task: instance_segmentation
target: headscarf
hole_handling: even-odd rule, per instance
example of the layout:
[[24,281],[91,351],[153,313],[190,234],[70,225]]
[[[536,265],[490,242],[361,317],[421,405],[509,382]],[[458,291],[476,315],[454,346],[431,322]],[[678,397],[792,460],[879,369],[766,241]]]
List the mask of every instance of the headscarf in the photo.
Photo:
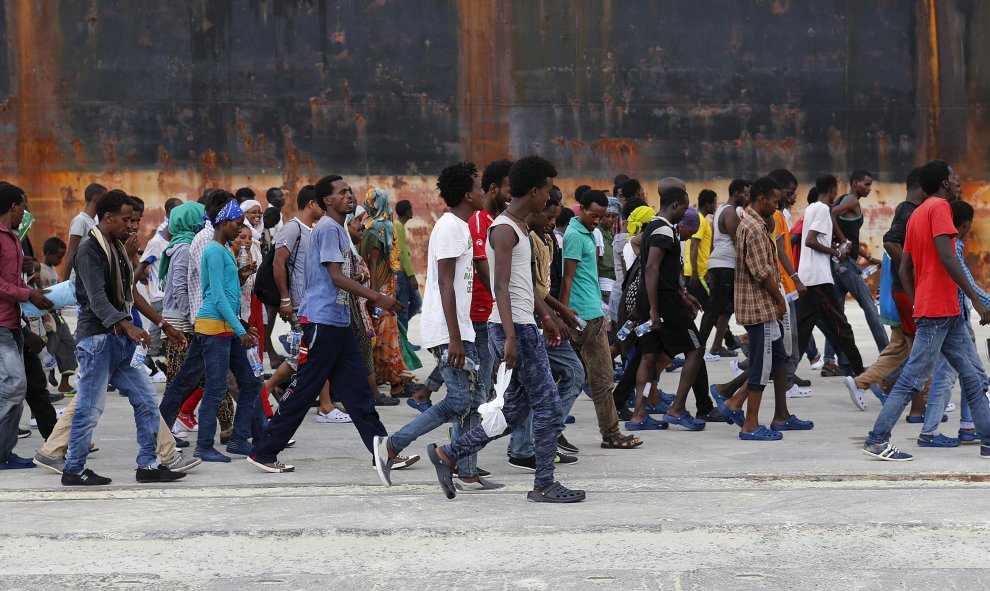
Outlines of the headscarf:
[[235,200],[230,200],[221,210],[212,222],[214,227],[225,221],[236,220],[244,215],[244,212]]
[[686,211],[684,216],[679,223],[680,226],[694,233],[697,232],[700,227],[700,216],[698,210],[690,206]]
[[378,237],[383,246],[383,256],[387,257],[393,245],[394,226],[392,220],[392,211],[387,193],[380,188],[371,188],[366,194],[364,206],[369,216],[364,222],[365,232],[369,231]]
[[[260,243],[264,229],[264,221],[262,217],[257,225],[253,225],[245,216],[244,225],[251,228],[253,240]],[[259,208],[262,214],[264,213],[264,208],[260,202],[256,200],[251,199],[243,202],[240,206],[241,210],[246,213],[249,210],[255,207]]]
[[615,197],[608,197],[608,203],[606,213],[621,215],[621,209],[622,207],[619,199]]
[[194,201],[190,201],[176,207],[170,212],[168,229],[171,235],[170,242],[162,254],[159,269],[159,280],[164,281],[167,273],[173,248],[177,245],[191,243],[197,231],[195,228],[200,224],[205,213],[204,205]]
[[648,206],[641,206],[632,211],[627,220],[627,227],[630,237],[639,234],[642,230],[656,214],[654,210]]

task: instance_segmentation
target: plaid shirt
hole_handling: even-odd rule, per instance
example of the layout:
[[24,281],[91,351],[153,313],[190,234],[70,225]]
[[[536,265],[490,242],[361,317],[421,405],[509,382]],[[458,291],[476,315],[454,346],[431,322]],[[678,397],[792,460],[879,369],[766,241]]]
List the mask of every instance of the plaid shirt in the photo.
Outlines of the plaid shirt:
[[774,243],[765,221],[752,207],[747,207],[743,218],[738,227],[735,240],[736,250],[734,281],[734,305],[737,322],[742,325],[754,325],[778,319],[777,308],[773,295],[766,290],[762,283],[768,278],[772,278],[775,284],[779,284],[780,280]]
[[206,247],[213,238],[215,232],[211,221],[205,219],[205,227],[196,234],[189,248],[189,263],[187,276],[188,280],[190,323],[194,324],[197,314],[204,301],[201,270],[202,264],[202,257]]

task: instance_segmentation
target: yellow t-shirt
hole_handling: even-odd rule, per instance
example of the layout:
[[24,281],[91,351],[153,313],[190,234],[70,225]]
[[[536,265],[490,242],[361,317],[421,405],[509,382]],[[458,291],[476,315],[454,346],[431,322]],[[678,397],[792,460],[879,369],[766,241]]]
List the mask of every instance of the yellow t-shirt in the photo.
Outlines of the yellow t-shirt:
[[[786,245],[789,245],[789,228],[786,219],[780,210],[773,214],[774,224],[774,229],[772,234],[775,250],[775,256],[777,253],[777,241],[779,236],[783,236]],[[783,266],[778,257],[777,261],[782,283],[785,293],[793,293],[796,289],[795,284]],[[790,248],[784,248],[785,255],[793,267],[792,253]]]
[[[697,258],[699,278],[703,278],[707,272],[708,262],[712,248],[712,230],[705,216],[701,214],[699,229],[690,239],[699,239]],[[690,251],[690,243],[684,257],[684,275],[691,278],[693,269],[691,262]]]

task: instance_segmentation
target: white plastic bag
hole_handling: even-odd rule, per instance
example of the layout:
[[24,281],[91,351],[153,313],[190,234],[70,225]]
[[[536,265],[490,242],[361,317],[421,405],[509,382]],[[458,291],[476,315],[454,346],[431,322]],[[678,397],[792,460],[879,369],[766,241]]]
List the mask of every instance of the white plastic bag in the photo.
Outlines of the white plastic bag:
[[482,419],[482,425],[488,437],[497,437],[506,431],[507,423],[502,409],[504,406],[504,395],[512,376],[512,369],[507,369],[505,364],[501,363],[496,374],[495,385],[495,399],[479,406],[478,411]]

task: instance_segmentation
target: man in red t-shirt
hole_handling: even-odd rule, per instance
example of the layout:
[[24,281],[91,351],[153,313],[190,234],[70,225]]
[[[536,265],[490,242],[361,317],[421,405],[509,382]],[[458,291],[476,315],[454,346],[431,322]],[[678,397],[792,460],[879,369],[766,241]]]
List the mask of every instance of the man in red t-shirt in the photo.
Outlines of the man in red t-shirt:
[[[906,295],[914,302],[913,316],[916,321],[916,333],[910,356],[866,440],[863,451],[867,454],[886,461],[906,461],[912,459],[911,455],[900,451],[890,443],[892,429],[915,393],[920,390],[931,375],[940,353],[959,374],[963,394],[970,404],[977,433],[990,433],[990,408],[984,395],[986,388],[981,370],[982,364],[960,308],[958,296],[959,288],[970,299],[983,324],[990,324],[990,308],[984,305],[971,285],[954,251],[956,232],[949,201],[958,198],[960,192],[958,178],[945,161],[933,161],[922,166],[919,175],[919,184],[929,198],[915,210],[908,223],[899,273]],[[990,458],[990,443],[981,444],[981,456]]]

